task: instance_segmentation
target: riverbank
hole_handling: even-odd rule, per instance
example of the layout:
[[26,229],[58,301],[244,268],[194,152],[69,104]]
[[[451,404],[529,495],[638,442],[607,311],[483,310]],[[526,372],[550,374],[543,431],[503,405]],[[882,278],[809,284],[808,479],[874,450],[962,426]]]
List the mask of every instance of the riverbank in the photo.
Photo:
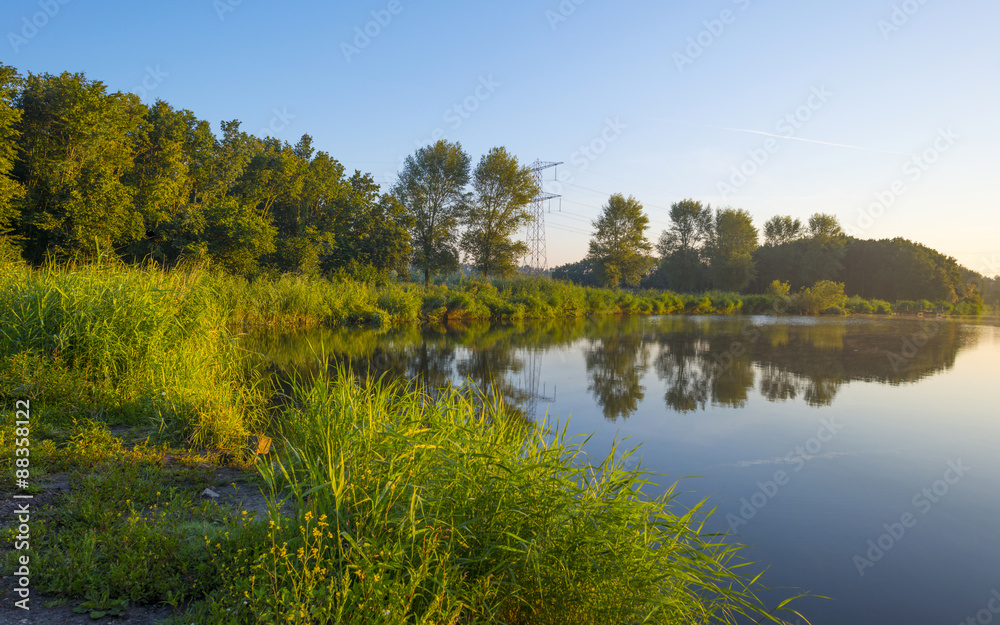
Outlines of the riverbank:
[[[166,272],[117,266],[33,269],[11,264],[0,267],[0,388],[4,388],[2,454],[4,470],[14,472],[19,438],[30,438],[29,475],[23,488],[4,487],[0,499],[13,502],[13,494],[35,494],[29,551],[3,546],[4,567],[13,572],[21,555],[30,555],[32,593],[96,617],[127,614],[137,606],[171,605],[176,623],[282,622],[502,622],[514,623],[639,621],[662,622],[732,621],[737,613],[763,616],[769,609],[753,597],[757,582],[740,574],[738,548],[698,531],[706,511],[677,510],[669,496],[650,501],[641,494],[645,471],[626,467],[626,453],[585,461],[573,440],[543,438],[544,431],[509,414],[497,399],[447,393],[431,399],[418,388],[356,383],[348,374],[300,381],[282,397],[250,367],[230,328],[245,324],[289,325],[367,320],[364,311],[414,311],[415,293],[406,285],[383,290],[350,283],[326,286],[296,279],[255,285],[192,270]],[[587,302],[587,294],[555,283],[534,310],[571,310],[562,302]],[[466,284],[459,290],[440,285],[432,293],[473,293],[472,303],[494,296],[489,289]],[[30,428],[15,437],[16,401],[30,405]],[[262,432],[277,441],[270,449],[260,444]],[[531,295],[510,286],[510,300]],[[6,604],[13,604],[13,587],[6,586]],[[240,491],[258,497],[252,506]],[[287,497],[286,515],[277,506]]]

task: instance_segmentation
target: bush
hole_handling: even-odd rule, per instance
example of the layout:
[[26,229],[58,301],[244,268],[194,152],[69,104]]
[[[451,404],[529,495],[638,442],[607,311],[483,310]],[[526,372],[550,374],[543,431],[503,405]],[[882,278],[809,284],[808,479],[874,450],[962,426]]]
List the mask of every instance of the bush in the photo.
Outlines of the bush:
[[888,301],[875,299],[870,301],[873,307],[873,312],[876,314],[892,314],[892,307]]
[[844,306],[847,312],[857,314],[872,314],[875,310],[873,305],[868,301],[857,296],[852,297],[847,299]]
[[745,314],[762,314],[775,312],[775,299],[770,295],[747,295],[743,297],[743,305],[740,311]]
[[789,297],[790,289],[790,284],[787,282],[782,282],[778,280],[773,280],[765,291],[765,295],[768,295],[776,299],[786,299]]
[[706,294],[710,301],[713,311],[717,314],[729,314],[742,308],[743,303],[739,296],[733,293],[716,291],[711,291]]
[[418,320],[422,304],[420,293],[415,289],[396,286],[379,291],[377,302],[378,307],[390,315],[394,320],[408,322]]
[[689,314],[702,315],[712,314],[714,310],[711,300],[707,295],[699,297],[691,295],[686,297],[685,312]]
[[815,314],[831,308],[842,308],[847,298],[844,292],[844,284],[830,281],[823,280],[815,283],[813,287],[804,289],[794,300],[799,309],[808,314]]

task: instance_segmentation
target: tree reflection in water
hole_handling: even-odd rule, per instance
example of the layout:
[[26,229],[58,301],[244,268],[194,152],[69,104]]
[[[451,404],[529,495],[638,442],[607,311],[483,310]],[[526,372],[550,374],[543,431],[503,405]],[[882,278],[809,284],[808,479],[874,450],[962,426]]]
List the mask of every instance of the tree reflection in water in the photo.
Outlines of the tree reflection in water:
[[359,329],[315,329],[281,335],[263,334],[244,337],[243,345],[260,356],[261,367],[281,381],[293,371],[305,376],[320,367],[347,366],[360,378],[376,377],[420,383],[430,392],[451,386],[475,389],[504,397],[513,412],[532,419],[549,398],[542,397],[544,368],[537,365],[549,350],[561,349],[584,364],[588,390],[606,418],[613,421],[636,413],[646,396],[650,370],[656,375],[667,409],[688,414],[713,406],[743,408],[754,391],[769,401],[803,401],[813,406],[831,405],[842,385],[858,380],[896,385],[911,382],[951,367],[959,350],[970,345],[976,335],[960,323],[948,320],[844,318],[704,317],[667,316],[560,320],[514,324],[479,323],[469,326],[403,327],[382,331]]

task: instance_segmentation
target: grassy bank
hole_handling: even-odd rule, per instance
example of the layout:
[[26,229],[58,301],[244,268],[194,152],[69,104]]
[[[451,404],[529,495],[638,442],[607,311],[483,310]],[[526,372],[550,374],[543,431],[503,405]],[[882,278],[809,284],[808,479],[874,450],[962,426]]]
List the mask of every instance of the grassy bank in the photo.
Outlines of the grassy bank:
[[[15,468],[14,402],[27,399],[31,407],[31,487],[35,495],[31,545],[33,589],[45,595],[52,610],[67,606],[101,617],[156,604],[171,606],[178,623],[326,622],[383,623],[732,622],[737,614],[765,615],[767,609],[753,596],[757,581],[740,576],[735,548],[700,532],[703,511],[676,510],[668,496],[649,500],[640,489],[650,476],[626,465],[623,453],[592,463],[563,434],[546,440],[544,432],[511,416],[497,399],[448,394],[429,397],[418,389],[356,384],[350,376],[304,380],[278,403],[267,381],[255,379],[230,329],[240,323],[290,324],[366,318],[366,310],[419,317],[429,302],[404,285],[380,290],[352,283],[329,285],[294,279],[251,284],[192,270],[167,272],[118,266],[28,269],[20,264],[0,266],[0,380],[4,407],[0,452],[6,472]],[[553,283],[545,300],[524,280],[495,288],[438,286],[431,294],[463,293],[474,302],[494,297],[539,298],[531,310],[574,311],[565,302],[617,307],[634,295],[584,291]],[[228,507],[198,496],[206,486],[223,491],[231,480],[248,496],[264,487],[270,509],[256,514],[237,493]],[[248,452],[249,437],[265,429],[280,441],[262,463]],[[12,571],[19,552],[3,545],[5,566]],[[303,313],[319,299],[328,307],[319,316]],[[264,296],[281,305],[265,317]],[[0,499],[11,500],[12,488],[4,487]]]
[[215,593],[195,611],[199,622],[220,623],[286,616],[318,623],[691,623],[732,622],[738,613],[761,618],[766,611],[753,595],[754,583],[735,572],[737,548],[723,543],[720,537],[699,534],[702,511],[675,511],[669,494],[651,500],[641,492],[651,475],[629,465],[627,452],[594,462],[561,432],[548,441],[541,430],[505,415],[504,405],[495,399],[448,394],[431,400],[418,389],[381,384],[360,386],[343,372],[331,378],[322,374],[296,385],[297,404],[282,421],[288,454],[266,477],[272,492],[288,494],[295,503],[295,516],[271,519],[263,551],[235,576],[236,584]]

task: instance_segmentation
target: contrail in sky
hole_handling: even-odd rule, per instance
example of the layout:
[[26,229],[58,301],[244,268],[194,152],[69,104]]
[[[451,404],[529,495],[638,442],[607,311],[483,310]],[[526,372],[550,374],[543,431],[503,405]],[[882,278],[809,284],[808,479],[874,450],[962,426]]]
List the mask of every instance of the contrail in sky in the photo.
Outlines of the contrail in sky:
[[847,148],[889,154],[915,156],[911,153],[884,150],[831,142],[809,139],[793,136],[777,134],[754,130],[714,126],[709,126],[714,128],[747,133],[756,134],[784,139],[793,140]]

